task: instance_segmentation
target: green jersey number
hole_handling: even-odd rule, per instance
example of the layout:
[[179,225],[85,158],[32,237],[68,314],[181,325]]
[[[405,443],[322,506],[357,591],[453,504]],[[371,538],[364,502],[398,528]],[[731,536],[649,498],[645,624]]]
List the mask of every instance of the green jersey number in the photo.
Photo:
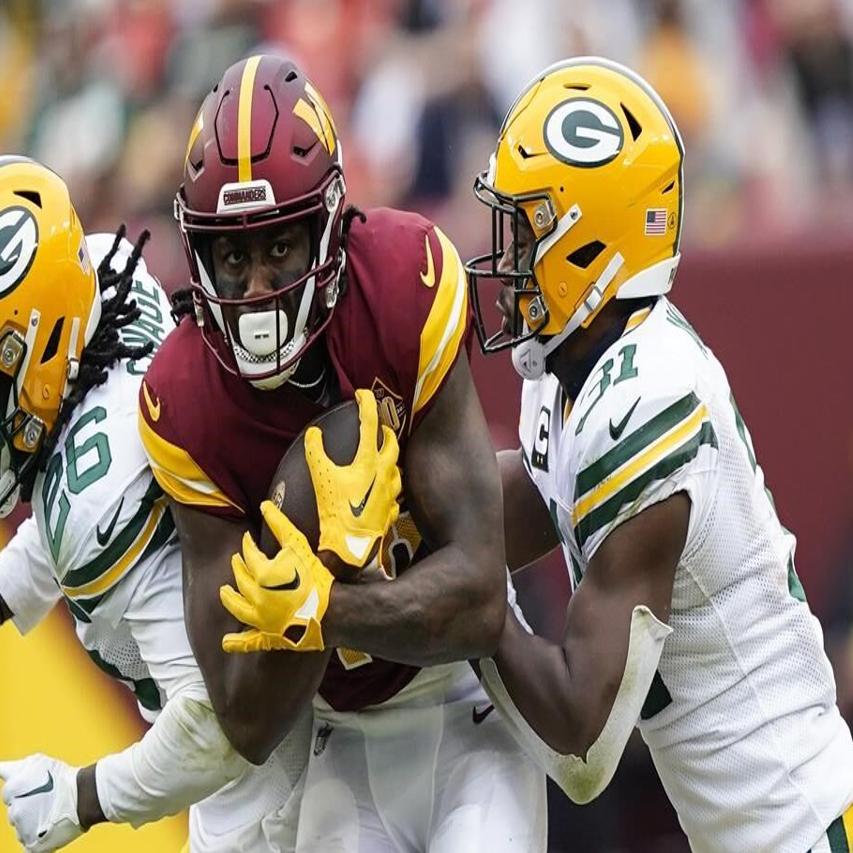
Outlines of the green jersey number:
[[108,472],[112,459],[107,435],[102,432],[96,432],[83,439],[78,438],[89,425],[99,423],[106,418],[106,410],[100,405],[81,416],[69,431],[64,444],[65,458],[65,488],[62,488],[63,460],[61,451],[56,453],[49,460],[42,488],[42,496],[48,540],[53,559],[57,559],[70,508],[69,492],[75,496],[100,479]]
[[590,413],[601,399],[608,387],[618,384],[623,381],[634,378],[638,375],[638,371],[634,364],[634,359],[636,352],[636,344],[629,344],[619,350],[617,356],[620,362],[619,373],[615,380],[611,377],[614,366],[614,359],[610,358],[605,361],[599,369],[600,376],[592,391],[597,393],[578,423],[575,434],[579,435],[583,428]]

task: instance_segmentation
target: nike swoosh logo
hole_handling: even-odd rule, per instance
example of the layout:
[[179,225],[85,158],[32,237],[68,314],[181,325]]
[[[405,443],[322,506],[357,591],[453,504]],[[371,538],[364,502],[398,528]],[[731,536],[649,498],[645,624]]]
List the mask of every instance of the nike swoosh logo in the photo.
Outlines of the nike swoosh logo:
[[472,709],[472,719],[474,724],[477,725],[481,724],[494,710],[494,705],[490,704],[481,711],[479,711],[475,705]]
[[158,421],[160,416],[161,404],[159,400],[155,403],[148,389],[147,383],[144,380],[142,384],[144,398],[151,418],[154,422]]
[[292,591],[298,589],[301,583],[300,573],[297,570],[293,579],[288,582],[271,586],[261,584],[260,586],[264,589],[271,591]]
[[350,502],[350,506],[352,513],[355,518],[359,518],[362,515],[375,483],[375,476],[362,500],[359,504],[355,505]]
[[15,799],[25,798],[44,793],[50,792],[54,787],[54,781],[51,773],[48,771],[48,778],[46,783],[25,793],[16,796]]
[[435,285],[435,273],[433,257],[428,235],[425,239],[426,254],[427,264],[426,271],[420,273],[421,280],[426,287],[431,288]]
[[96,526],[96,537],[100,546],[104,547],[109,542],[118,519],[123,505],[123,496],[106,530],[102,532],[99,525]]
[[610,436],[614,441],[619,439],[632,415],[641,398],[638,397],[625,415],[615,427],[611,419],[609,423]]

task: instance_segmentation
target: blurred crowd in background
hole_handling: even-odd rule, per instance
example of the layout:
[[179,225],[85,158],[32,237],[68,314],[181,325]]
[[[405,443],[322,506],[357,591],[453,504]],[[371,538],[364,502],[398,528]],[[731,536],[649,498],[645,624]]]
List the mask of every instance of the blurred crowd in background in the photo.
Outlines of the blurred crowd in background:
[[[147,264],[169,288],[186,283],[186,266],[171,211],[190,127],[202,99],[228,65],[253,52],[275,52],[292,58],[304,68],[331,106],[341,139],[350,200],[363,207],[385,204],[418,210],[439,223],[466,255],[484,248],[489,218],[470,193],[474,174],[486,166],[503,115],[522,86],[545,65],[570,55],[601,54],[632,66],[649,79],[670,106],[687,144],[685,247],[710,252],[774,251],[776,247],[844,245],[853,233],[853,0],[382,0],[2,0],[0,16],[0,152],[29,154],[57,170],[68,182],[87,231],[112,230],[124,220],[133,235],[144,226],[152,231]],[[628,752],[616,782],[600,801],[580,811],[563,806],[552,810],[553,849],[598,852],[687,850],[641,745]],[[841,707],[853,717],[853,572],[843,570],[825,624],[839,675]],[[851,532],[845,565],[853,564],[853,514]],[[848,471],[853,474],[853,434]]]
[[684,238],[693,246],[839,236],[853,224],[853,0],[475,0],[6,0],[0,7],[0,150],[25,151],[51,165],[69,181],[87,229],[112,228],[117,220],[136,218],[153,228],[155,266],[166,284],[177,284],[185,275],[170,212],[188,132],[199,102],[229,64],[258,49],[288,55],[304,67],[332,108],[343,141],[350,198],[365,207],[380,203],[416,208],[440,222],[465,252],[480,245],[484,219],[469,191],[473,175],[486,164],[502,116],[523,84],[547,64],[570,55],[601,54],[631,65],[649,78],[670,106],[686,140],[687,204]]

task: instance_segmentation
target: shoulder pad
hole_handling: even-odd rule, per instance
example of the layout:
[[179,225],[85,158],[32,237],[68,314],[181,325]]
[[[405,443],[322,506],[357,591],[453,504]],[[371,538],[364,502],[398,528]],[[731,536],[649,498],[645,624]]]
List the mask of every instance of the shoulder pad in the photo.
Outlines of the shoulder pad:
[[[708,407],[699,397],[689,366],[662,364],[652,348],[623,337],[612,346],[599,361],[584,387],[570,417],[574,487],[572,497],[571,520],[578,544],[587,553],[595,548],[615,525],[669,494],[656,493],[657,487],[695,460],[703,447],[716,448],[718,444]],[[647,351],[652,355],[647,361],[644,357]]]

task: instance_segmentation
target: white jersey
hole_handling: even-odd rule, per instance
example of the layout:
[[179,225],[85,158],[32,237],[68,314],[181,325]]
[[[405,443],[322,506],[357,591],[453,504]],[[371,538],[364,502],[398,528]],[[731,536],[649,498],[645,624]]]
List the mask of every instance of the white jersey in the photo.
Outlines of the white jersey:
[[520,431],[524,461],[557,526],[574,587],[579,584],[598,547],[619,524],[676,492],[687,492],[692,504],[686,544],[675,575],[669,635],[638,725],[694,851],[804,853],[853,801],[853,740],[837,708],[833,673],[824,652],[821,627],[810,611],[794,568],[795,537],[780,524],[722,366],[668,299],[660,298],[651,311],[638,312],[630,319],[622,336],[599,357],[569,411],[555,376],[524,383]]
[[[203,678],[191,649],[184,622],[181,555],[175,527],[166,498],[153,476],[137,429],[139,385],[150,359],[121,361],[110,369],[106,382],[88,392],[61,433],[44,472],[37,477],[32,498],[33,516],[24,521],[9,544],[0,553],[0,594],[11,608],[16,625],[23,633],[35,625],[63,596],[74,618],[77,635],[96,665],[134,691],[143,717],[151,723],[165,703],[181,692],[206,696]],[[309,714],[261,767],[253,767],[190,810],[190,850],[195,853],[241,849],[257,851],[293,851],[302,781],[311,734],[311,719]],[[152,341],[155,350],[173,327],[167,295],[139,260],[130,292],[142,315],[119,332],[124,342],[133,347]],[[92,262],[97,266],[113,244],[113,234],[86,237]],[[124,241],[111,264],[118,271],[123,269],[133,247]]]
[[[62,431],[44,472],[36,478],[32,501],[33,516],[47,563],[74,618],[77,635],[96,665],[134,690],[143,715],[150,721],[166,700],[165,684],[156,682],[143,658],[125,615],[139,583],[149,583],[154,569],[164,575],[180,575],[180,555],[174,524],[164,497],[152,475],[137,430],[137,393],[149,359],[133,362],[121,360],[109,370],[107,381],[89,392]],[[167,295],[139,260],[130,293],[140,310],[140,319],[119,331],[125,344],[137,346],[151,341],[156,349],[173,326]],[[86,237],[93,264],[98,265],[111,247],[114,236],[103,234]],[[111,264],[119,272],[125,265],[133,246],[124,240]],[[186,666],[197,670],[191,657]]]

